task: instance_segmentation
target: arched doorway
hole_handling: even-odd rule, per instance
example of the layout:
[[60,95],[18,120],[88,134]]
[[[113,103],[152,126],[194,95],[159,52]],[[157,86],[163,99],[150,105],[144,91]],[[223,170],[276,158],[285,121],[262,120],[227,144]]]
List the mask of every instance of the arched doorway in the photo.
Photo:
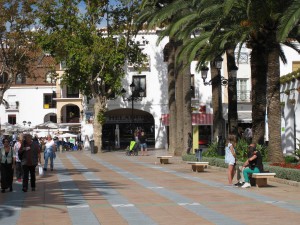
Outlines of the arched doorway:
[[44,118],[44,122],[50,121],[54,123],[57,123],[57,115],[54,113],[49,113],[45,115]]
[[107,111],[105,115],[106,120],[102,130],[102,141],[103,149],[113,149],[117,147],[124,148],[128,146],[134,135],[134,131],[138,130],[142,130],[146,133],[148,146],[151,147],[155,145],[155,137],[154,120],[153,116],[149,113],[141,110],[136,109],[132,111],[131,109],[118,109]]
[[61,117],[60,119],[61,123],[79,123],[80,121],[80,109],[77,105],[73,104],[66,104],[68,105],[64,105],[61,109]]

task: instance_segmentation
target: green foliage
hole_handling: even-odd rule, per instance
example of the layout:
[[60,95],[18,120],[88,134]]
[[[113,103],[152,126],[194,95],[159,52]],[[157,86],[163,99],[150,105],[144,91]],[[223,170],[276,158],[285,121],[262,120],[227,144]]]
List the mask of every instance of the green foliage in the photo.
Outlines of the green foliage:
[[102,126],[105,122],[105,117],[106,119],[105,115],[106,109],[100,109],[97,115],[97,119],[98,123],[102,124]]
[[36,38],[39,32],[34,27],[36,23],[36,12],[35,1],[21,0],[16,1],[2,0],[0,3],[0,38],[1,42],[0,49],[0,76],[2,80],[0,87],[0,104],[5,103],[3,98],[4,94],[11,86],[15,81],[15,77],[20,74],[23,77],[37,78],[38,74],[36,68],[36,62],[43,54],[36,43]]
[[300,156],[300,139],[297,138],[298,144],[297,142],[298,147],[296,148],[294,152],[294,156],[296,157],[296,160],[297,158],[299,162]]
[[218,143],[216,142],[211,142],[213,143],[209,144],[208,149],[202,153],[202,156],[205,157],[217,157],[218,155]]
[[182,156],[183,161],[197,161],[197,159],[195,155],[196,154],[186,154]]
[[237,159],[241,161],[245,161],[247,158],[248,147],[249,145],[247,141],[243,138],[241,138],[237,143],[236,147],[235,150],[236,148],[236,153]]
[[[271,166],[267,164],[264,164],[264,170],[274,173],[276,173],[276,177],[279,178],[284,179],[291,180],[295,181],[300,182],[300,170],[298,169],[283,168],[281,167],[275,166]],[[209,166],[214,166],[223,168],[227,168],[228,166],[229,165],[224,162],[224,159],[215,158],[211,157],[204,157],[203,156],[202,161],[209,162]],[[196,161],[196,157],[193,155],[185,155],[182,157],[183,161]],[[238,161],[236,166],[240,166],[244,163],[240,161]]]
[[[74,0],[67,1],[61,0],[51,1],[42,1],[39,5],[39,12],[38,16],[43,27],[43,34],[39,38],[39,42],[43,49],[48,52],[59,62],[65,61],[66,67],[62,79],[62,83],[72,87],[78,87],[81,93],[90,98],[101,97],[101,101],[105,101],[114,94],[119,95],[121,88],[121,81],[125,74],[124,70],[126,61],[133,62],[138,66],[143,60],[144,54],[135,42],[131,41],[134,31],[130,24],[133,16],[138,12],[137,1],[132,1],[129,5],[127,0],[117,0],[113,5],[108,1],[86,1],[81,6],[85,6],[84,10],[79,10],[78,1]],[[99,27],[104,26],[104,22],[107,22],[105,28],[99,30]]]
[[280,77],[280,83],[283,84],[291,82],[295,80],[296,79],[300,79],[300,69],[296,70],[292,72],[287,74]]
[[298,161],[296,157],[295,156],[291,156],[289,155],[284,157],[285,163],[297,163]]
[[300,170],[298,169],[283,168],[278,166],[276,166],[264,165],[264,169],[270,172],[275,173],[276,173],[276,177],[279,178],[284,179],[291,180],[295,181],[300,182]]

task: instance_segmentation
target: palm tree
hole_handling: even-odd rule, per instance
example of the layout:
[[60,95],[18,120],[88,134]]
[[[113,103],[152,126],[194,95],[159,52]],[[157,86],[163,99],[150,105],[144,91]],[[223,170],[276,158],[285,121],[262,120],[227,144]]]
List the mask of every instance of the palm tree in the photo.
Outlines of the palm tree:
[[[169,96],[169,106],[170,122],[169,126],[170,150],[177,155],[181,155],[184,149],[188,148],[183,144],[187,142],[187,133],[192,132],[191,119],[191,114],[190,83],[190,76],[189,67],[185,66],[182,61],[176,59],[177,52],[179,52],[182,45],[180,39],[174,38],[170,34],[170,41],[167,48],[168,50],[168,70],[169,88],[168,92]],[[176,1],[150,1],[144,0],[142,6],[142,12],[139,19],[139,24],[147,22],[148,28],[159,26],[163,23],[166,26],[171,23],[175,16],[166,16],[165,12],[165,8],[173,2]],[[166,36],[168,36],[165,32],[161,32],[161,39]],[[174,93],[174,86],[175,88],[175,96]]]

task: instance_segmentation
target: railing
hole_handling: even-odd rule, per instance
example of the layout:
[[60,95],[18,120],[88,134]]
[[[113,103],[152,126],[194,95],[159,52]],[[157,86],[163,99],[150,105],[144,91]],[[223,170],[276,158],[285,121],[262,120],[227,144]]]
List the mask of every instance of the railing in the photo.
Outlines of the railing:
[[243,91],[245,90],[241,91],[237,91],[237,102],[250,102],[251,100],[251,91],[247,90]]
[[6,111],[15,110],[19,110],[19,104],[15,102],[8,102],[7,106],[6,104],[5,107]]

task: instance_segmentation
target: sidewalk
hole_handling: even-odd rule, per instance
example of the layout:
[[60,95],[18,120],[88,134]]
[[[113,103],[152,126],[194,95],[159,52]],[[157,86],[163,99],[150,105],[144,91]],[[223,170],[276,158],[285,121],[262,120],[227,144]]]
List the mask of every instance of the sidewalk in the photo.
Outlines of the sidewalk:
[[244,189],[226,186],[227,179],[226,171],[208,167],[203,173],[195,173],[191,171],[191,166],[182,161],[179,157],[170,158],[170,164],[161,165],[156,157],[160,155],[166,155],[165,150],[149,151],[150,156],[125,156],[125,152],[110,152],[92,155],[88,152],[82,151],[57,154],[54,171],[47,171],[43,177],[37,177],[37,191],[24,193],[21,190],[21,184],[14,183],[14,192],[0,194],[0,224],[41,225],[47,224],[51,225],[84,224],[88,225],[105,224],[113,225],[132,224],[136,225],[159,224],[167,225],[204,224],[298,224],[300,220],[300,188],[271,181],[269,187]]

